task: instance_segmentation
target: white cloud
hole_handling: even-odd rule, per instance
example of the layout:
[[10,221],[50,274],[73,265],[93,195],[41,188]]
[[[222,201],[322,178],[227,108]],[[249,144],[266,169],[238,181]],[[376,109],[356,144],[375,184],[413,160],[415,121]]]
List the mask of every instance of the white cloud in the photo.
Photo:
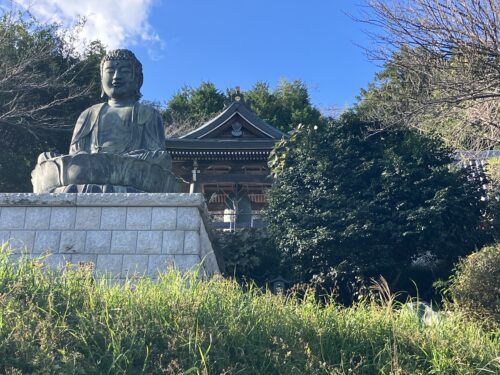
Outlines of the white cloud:
[[160,38],[148,21],[149,13],[155,0],[18,0],[19,4],[28,9],[36,16],[44,21],[61,23],[69,26],[82,17],[86,19],[85,25],[79,33],[80,43],[88,43],[98,38],[109,49],[113,49],[144,42],[157,45],[160,49],[164,46]]

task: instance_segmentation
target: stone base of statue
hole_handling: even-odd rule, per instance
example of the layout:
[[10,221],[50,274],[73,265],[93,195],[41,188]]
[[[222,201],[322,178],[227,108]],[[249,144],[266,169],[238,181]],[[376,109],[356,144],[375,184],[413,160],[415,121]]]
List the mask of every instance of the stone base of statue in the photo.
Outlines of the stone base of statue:
[[33,194],[29,193],[17,194],[2,193],[0,197],[0,243],[8,241],[16,257],[23,253],[35,257],[50,254],[41,261],[55,268],[62,267],[69,263],[92,265],[97,275],[105,276],[119,280],[136,275],[155,278],[170,266],[183,270],[198,270],[201,277],[221,273],[222,259],[212,248],[209,221],[203,194]]
[[73,155],[62,155],[49,158],[40,156],[38,163],[32,173],[33,192],[38,193],[138,193],[142,192],[157,193],[168,193],[179,192],[181,187],[181,180],[169,171],[170,166],[165,164],[165,154],[161,159],[161,163],[155,160],[143,159],[139,157],[102,153],[81,153]]

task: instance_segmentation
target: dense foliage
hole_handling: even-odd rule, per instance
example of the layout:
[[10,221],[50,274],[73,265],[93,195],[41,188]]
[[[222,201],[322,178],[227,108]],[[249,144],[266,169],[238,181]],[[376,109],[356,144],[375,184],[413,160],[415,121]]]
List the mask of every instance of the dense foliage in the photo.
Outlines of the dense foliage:
[[280,275],[280,258],[275,245],[265,229],[245,228],[230,232],[218,231],[215,244],[219,249],[224,257],[225,269],[224,274],[230,277],[234,277],[240,281],[254,281],[259,285],[263,285],[267,282]]
[[457,267],[456,271],[451,280],[450,290],[453,298],[459,308],[465,310],[469,316],[482,319],[489,319],[493,323],[500,327],[500,244],[495,244],[484,248],[468,256],[460,261]]
[[395,310],[391,304],[360,303],[351,308],[343,308],[333,304],[319,306],[308,293],[302,301],[273,295],[256,290],[243,291],[235,282],[218,278],[202,281],[194,275],[182,276],[173,270],[161,275],[157,284],[145,279],[112,286],[93,278],[85,269],[54,273],[44,272],[39,263],[22,261],[15,266],[7,260],[5,253],[0,253],[0,374],[169,374],[173,375],[194,374],[318,374],[396,374],[435,375],[493,373],[498,369],[498,334],[485,331],[473,323],[467,323],[457,311],[444,315],[439,323],[424,326],[415,311],[404,306]]
[[485,173],[487,181],[487,185],[488,213],[489,224],[496,242],[500,242],[500,157],[492,157],[486,161]]
[[165,122],[167,134],[173,136],[186,134],[214,116],[223,109],[226,100],[226,96],[216,88],[214,84],[210,82],[202,82],[198,88],[184,87],[167,102],[167,106],[162,113]]
[[[311,103],[306,85],[298,80],[289,82],[282,79],[274,90],[270,90],[269,85],[263,82],[257,82],[252,89],[243,92],[244,97],[251,106],[252,109],[259,117],[286,133],[301,123],[317,123],[323,120],[320,112]],[[217,90],[213,83],[205,82],[196,88],[186,87],[182,89],[168,101],[163,114],[166,124],[167,134],[171,136],[180,136],[196,128],[206,121],[214,117],[217,113],[221,112],[230,101],[236,89],[228,89],[225,94]]]
[[323,126],[309,127],[301,126],[287,139],[278,144],[269,162],[276,176],[276,182],[271,191],[268,215],[271,230],[288,269],[297,281],[316,281],[327,287],[342,286],[348,281],[361,280],[382,275],[394,286],[415,262],[448,270],[458,257],[468,254],[485,240],[484,231],[480,230],[484,204],[481,200],[480,181],[468,178],[466,172],[453,167],[450,151],[439,142],[407,129],[373,132],[369,124],[361,121],[353,114],[348,113],[339,120]]
[[100,87],[98,83],[100,59],[104,51],[99,42],[92,43],[83,53],[77,53],[72,46],[72,39],[76,30],[66,30],[55,24],[42,24],[28,14],[9,12],[4,12],[0,18],[0,96],[0,191],[31,191],[30,174],[39,153],[43,151],[57,150],[64,152],[68,148],[72,129],[77,117],[81,111],[99,100]]

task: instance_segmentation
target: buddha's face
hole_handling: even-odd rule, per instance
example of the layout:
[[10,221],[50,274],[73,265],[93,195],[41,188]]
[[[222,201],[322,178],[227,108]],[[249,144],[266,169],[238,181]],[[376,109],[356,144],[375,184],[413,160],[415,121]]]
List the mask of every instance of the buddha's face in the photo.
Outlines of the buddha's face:
[[109,98],[116,99],[127,99],[135,97],[137,90],[137,83],[135,79],[132,65],[130,61],[126,60],[111,60],[109,61],[105,61],[102,70],[102,87],[105,93]]

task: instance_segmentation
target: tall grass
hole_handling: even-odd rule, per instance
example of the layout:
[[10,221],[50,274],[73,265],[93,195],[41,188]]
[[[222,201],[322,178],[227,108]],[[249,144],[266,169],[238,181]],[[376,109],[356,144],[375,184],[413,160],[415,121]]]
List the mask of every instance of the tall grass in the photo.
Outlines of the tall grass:
[[217,277],[203,281],[194,274],[183,275],[172,269],[161,275],[156,283],[146,279],[128,281],[123,285],[93,279],[92,273],[84,268],[69,268],[60,273],[44,269],[40,261],[21,258],[15,263],[8,260],[8,251],[0,251],[0,373],[15,374],[305,374],[498,374],[499,368],[499,332],[486,332],[472,323],[467,323],[459,313],[449,313],[441,320],[429,326],[423,325],[412,309],[371,302],[362,302],[349,309],[332,304],[319,306],[311,293],[302,298],[277,296],[254,289],[242,290],[235,282]]

